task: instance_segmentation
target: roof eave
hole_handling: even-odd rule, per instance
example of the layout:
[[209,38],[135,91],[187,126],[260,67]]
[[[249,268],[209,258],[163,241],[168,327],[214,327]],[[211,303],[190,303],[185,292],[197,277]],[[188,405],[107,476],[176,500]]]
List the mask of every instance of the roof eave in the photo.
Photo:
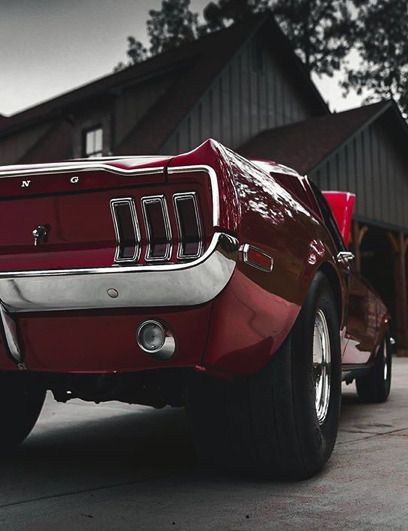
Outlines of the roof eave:
[[[305,170],[305,173],[310,173],[316,170],[320,166],[326,162],[332,155],[346,145],[350,140],[354,138],[372,123],[375,121],[388,110],[392,107],[394,101],[390,100],[385,102],[383,106],[379,108],[379,110],[371,116],[358,127],[349,135],[341,142],[335,146],[318,161],[314,163],[314,165],[309,168]],[[408,136],[408,129],[407,134]]]

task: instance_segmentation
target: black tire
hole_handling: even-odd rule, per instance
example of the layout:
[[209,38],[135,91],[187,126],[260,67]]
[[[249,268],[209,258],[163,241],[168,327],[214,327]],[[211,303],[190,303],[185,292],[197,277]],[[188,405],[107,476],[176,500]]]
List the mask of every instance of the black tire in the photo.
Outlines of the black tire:
[[[285,479],[303,479],[313,476],[322,468],[330,456],[336,440],[341,400],[341,360],[338,316],[333,294],[328,279],[318,271],[313,281],[300,314],[288,338],[266,367],[255,375],[226,382],[199,375],[195,376],[188,389],[187,400],[193,435],[199,456],[206,462],[243,472]],[[318,312],[322,312],[326,320],[331,352],[331,363],[329,370],[331,382],[327,413],[319,423],[316,410],[313,359],[313,336]]]
[[390,337],[388,332],[387,332],[379,349],[374,361],[374,365],[361,376],[356,379],[356,386],[359,399],[363,402],[370,403],[381,403],[387,401],[391,388],[392,362],[392,350]]
[[0,373],[0,424],[1,428],[0,439],[0,449],[4,451],[11,450],[18,446],[29,434],[33,428],[41,411],[45,397],[45,389],[37,379],[32,375],[21,373]]

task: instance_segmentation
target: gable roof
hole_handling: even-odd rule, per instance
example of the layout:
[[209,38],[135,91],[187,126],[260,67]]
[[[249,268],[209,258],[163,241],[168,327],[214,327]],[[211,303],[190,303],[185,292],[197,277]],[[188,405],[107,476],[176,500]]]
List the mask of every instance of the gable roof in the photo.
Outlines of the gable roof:
[[1,114],[0,115],[0,128],[5,127],[8,122],[9,118]]
[[303,174],[313,170],[352,136],[389,110],[396,111],[401,119],[401,125],[408,134],[408,129],[394,101],[388,100],[338,113],[308,119],[304,121],[264,131],[252,138],[238,149],[239,153],[249,158],[271,159],[292,167]]
[[215,78],[232,58],[254,34],[264,32],[270,43],[271,48],[280,50],[277,59],[282,64],[289,75],[293,77],[295,86],[302,82],[302,96],[308,100],[313,113],[318,115],[325,114],[330,112],[319,91],[311,80],[305,67],[295,53],[289,41],[270,14],[255,15],[246,21],[232,26],[227,29],[218,31],[189,44],[190,52],[194,52],[194,61],[190,67],[162,97],[136,126],[126,139],[116,150],[118,154],[133,153],[131,154],[156,153],[174,130],[208,88]]
[[286,38],[270,14],[255,15],[246,21],[208,35],[113,74],[104,77],[23,111],[7,118],[5,124],[0,119],[0,136],[5,136],[18,130],[41,122],[63,118],[76,110],[79,106],[91,103],[105,102],[115,97],[122,88],[135,85],[172,72],[178,72],[177,79],[151,109],[146,109],[146,114],[124,140],[116,151],[120,154],[128,151],[134,153],[155,153],[208,87],[212,81],[249,38],[262,29],[266,32],[273,47],[279,49],[279,60],[283,62],[287,72],[296,78],[296,83],[302,82],[302,91],[314,113],[324,114],[329,112],[327,106]]

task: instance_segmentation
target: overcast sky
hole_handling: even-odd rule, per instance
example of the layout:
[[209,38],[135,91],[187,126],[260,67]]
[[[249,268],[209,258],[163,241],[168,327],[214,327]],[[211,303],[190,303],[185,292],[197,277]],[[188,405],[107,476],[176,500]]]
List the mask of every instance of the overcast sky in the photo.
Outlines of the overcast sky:
[[[0,0],[0,114],[9,115],[110,73],[118,62],[126,59],[127,36],[132,35],[141,40],[146,40],[145,24],[149,9],[154,9],[160,6],[162,0]],[[344,100],[335,80],[318,81],[319,87],[332,109],[341,110],[359,105],[361,99],[353,95]],[[192,9],[200,12],[209,0],[192,0]]]

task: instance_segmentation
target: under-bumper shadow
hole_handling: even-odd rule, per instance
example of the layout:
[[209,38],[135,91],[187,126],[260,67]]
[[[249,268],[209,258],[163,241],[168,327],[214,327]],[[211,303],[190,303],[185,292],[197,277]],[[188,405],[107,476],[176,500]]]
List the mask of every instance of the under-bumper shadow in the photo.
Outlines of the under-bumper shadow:
[[[176,477],[180,474],[194,473],[197,463],[184,410],[166,408],[162,410],[147,409],[135,412],[115,413],[115,415],[83,420],[79,406],[71,406],[79,409],[78,420],[64,425],[61,421],[55,426],[48,422],[34,431],[24,444],[11,454],[0,456],[0,485],[11,487],[10,493],[0,488],[0,505],[9,502],[9,498],[20,498],[23,493],[21,486],[31,483],[30,497],[54,495],[59,492],[66,492],[70,490],[86,489],[109,485],[137,482],[143,479],[169,476]],[[33,490],[33,479],[38,488]],[[10,494],[15,490],[15,495]]]

